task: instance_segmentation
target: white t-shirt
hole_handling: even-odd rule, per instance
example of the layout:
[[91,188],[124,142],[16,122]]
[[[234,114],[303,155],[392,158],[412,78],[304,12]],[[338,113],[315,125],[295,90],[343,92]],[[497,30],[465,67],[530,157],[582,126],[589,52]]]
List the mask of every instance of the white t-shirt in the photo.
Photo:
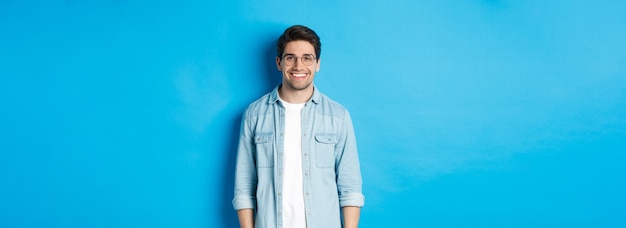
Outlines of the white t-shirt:
[[296,228],[306,228],[306,222],[304,201],[302,177],[302,159],[301,154],[302,150],[301,127],[301,111],[305,104],[291,104],[280,100],[285,108],[285,129],[284,136],[283,169],[283,176],[282,193],[283,199],[282,203],[283,221],[283,227]]

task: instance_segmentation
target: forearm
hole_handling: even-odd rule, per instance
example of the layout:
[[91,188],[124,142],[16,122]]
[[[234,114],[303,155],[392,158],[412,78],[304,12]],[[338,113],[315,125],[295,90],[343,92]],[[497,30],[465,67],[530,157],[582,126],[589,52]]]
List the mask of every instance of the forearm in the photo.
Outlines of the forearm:
[[240,225],[241,228],[253,228],[254,226],[254,213],[253,209],[242,209],[237,211],[238,216]]
[[357,228],[359,223],[360,215],[360,207],[352,206],[346,206],[342,208],[344,223],[344,228]]

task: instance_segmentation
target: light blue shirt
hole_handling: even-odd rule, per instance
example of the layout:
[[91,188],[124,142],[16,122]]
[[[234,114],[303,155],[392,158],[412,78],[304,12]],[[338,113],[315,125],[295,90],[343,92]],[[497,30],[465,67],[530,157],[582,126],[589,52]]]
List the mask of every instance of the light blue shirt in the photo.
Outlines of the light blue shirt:
[[[341,228],[340,208],[346,206],[363,206],[362,181],[355,137],[352,122],[348,111],[342,106],[321,93],[315,87],[312,98],[306,103],[301,113],[302,127],[302,167],[304,198],[307,228]],[[233,205],[236,210],[251,208],[256,210],[255,228],[283,228],[281,211],[282,199],[283,146],[285,123],[285,109],[279,100],[278,91],[280,85],[272,91],[251,104],[245,112],[243,117],[237,154]]]

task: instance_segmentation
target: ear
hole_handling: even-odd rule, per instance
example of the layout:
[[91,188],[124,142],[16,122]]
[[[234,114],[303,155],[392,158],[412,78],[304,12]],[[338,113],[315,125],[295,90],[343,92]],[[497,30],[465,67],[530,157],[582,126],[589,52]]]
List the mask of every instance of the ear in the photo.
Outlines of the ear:
[[276,57],[276,65],[278,70],[281,71],[282,71],[281,62],[279,57]]
[[321,58],[318,58],[317,62],[318,61],[316,69],[316,72],[319,72],[321,63]]

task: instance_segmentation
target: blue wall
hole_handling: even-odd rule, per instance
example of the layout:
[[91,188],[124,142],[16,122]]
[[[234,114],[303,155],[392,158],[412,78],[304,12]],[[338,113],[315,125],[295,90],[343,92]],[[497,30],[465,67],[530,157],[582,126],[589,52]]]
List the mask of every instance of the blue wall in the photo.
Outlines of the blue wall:
[[361,227],[626,227],[626,152],[626,4],[622,1],[518,1],[496,0],[426,1],[187,1],[183,5],[159,1],[121,0],[99,1],[4,1],[0,3],[0,227],[235,227],[237,218],[231,207],[234,152],[241,114],[246,105],[273,88],[281,77],[274,65],[274,43],[277,36],[291,24],[304,24],[316,30],[323,40],[322,66],[315,82],[319,89],[351,110],[359,143],[366,200]]

